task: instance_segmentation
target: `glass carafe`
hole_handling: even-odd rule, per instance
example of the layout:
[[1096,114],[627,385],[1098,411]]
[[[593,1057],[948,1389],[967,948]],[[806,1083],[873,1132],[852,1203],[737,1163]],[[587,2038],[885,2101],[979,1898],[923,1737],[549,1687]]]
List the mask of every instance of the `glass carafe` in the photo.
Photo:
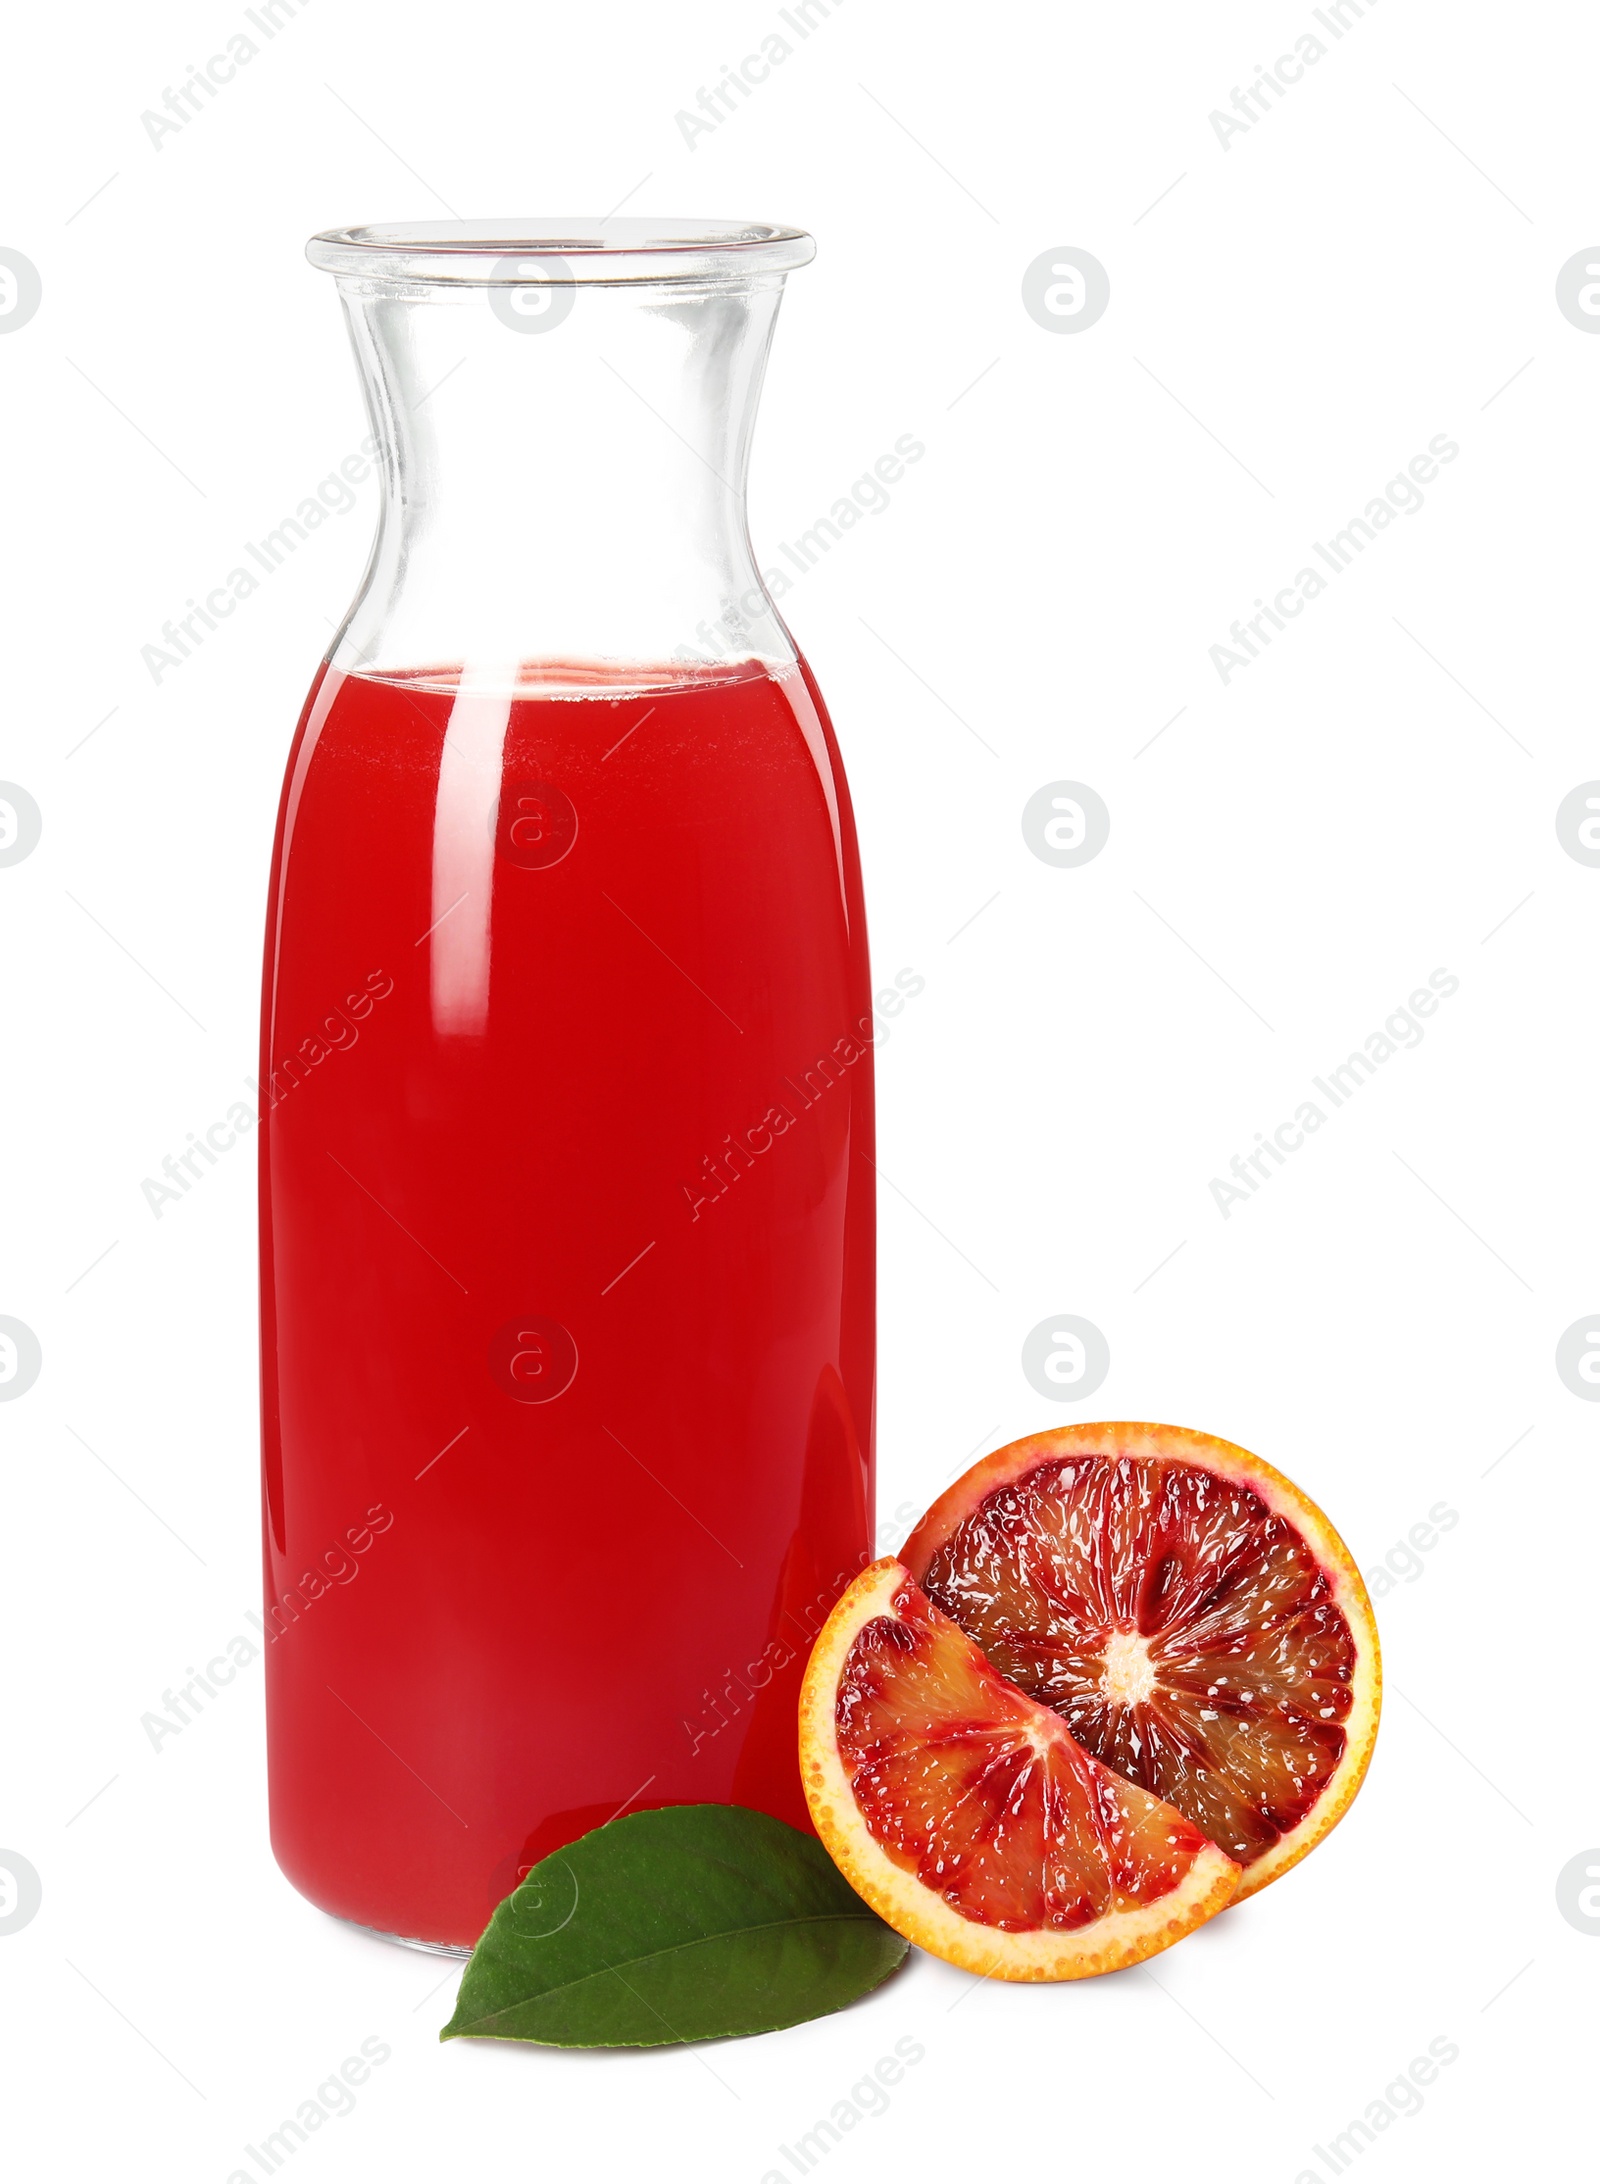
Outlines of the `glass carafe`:
[[377,535],[361,590],[312,688],[288,762],[271,883],[262,1010],[261,1279],[268,1728],[273,1847],[288,1878],[322,1908],[394,1937],[464,1949],[532,1861],[625,1808],[729,1800],[807,1827],[795,1753],[798,1679],[819,1620],[871,1550],[874,1357],[873,1008],[852,808],[827,712],[751,558],[743,494],[754,411],[785,276],[814,250],[796,230],[611,221],[554,228],[495,222],[349,230],[316,237],[308,255],[336,277],[363,379],[383,488]]

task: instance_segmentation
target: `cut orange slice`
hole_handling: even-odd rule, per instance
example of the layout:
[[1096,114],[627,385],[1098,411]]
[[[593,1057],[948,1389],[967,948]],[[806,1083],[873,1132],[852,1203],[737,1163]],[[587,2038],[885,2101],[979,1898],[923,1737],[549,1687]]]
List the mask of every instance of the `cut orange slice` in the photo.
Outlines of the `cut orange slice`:
[[1244,1868],[1238,1900],[1256,1892],[1307,1854],[1346,1812],[1363,1778],[1376,1737],[1381,1691],[1380,1651],[1370,1601],[1354,1560],[1322,1512],[1292,1483],[1248,1451],[1206,1435],[1159,1424],[1079,1424],[1018,1441],[978,1463],[933,1506],[902,1552],[932,1602],[961,1625],[1000,1674],[1058,1714],[1075,1738],[1107,1766],[1169,1803]]
[[900,1562],[888,1557],[865,1570],[838,1602],[816,1643],[801,1692],[800,1766],[811,1816],[828,1851],[857,1892],[905,1938],[959,1967],[1008,1981],[1064,1981],[1125,1967],[1163,1950],[1224,1907],[1237,1886],[1238,1868],[1174,1809],[1104,1767],[1077,1744],[1057,1716],[1006,1682],[955,1624],[933,1606]]

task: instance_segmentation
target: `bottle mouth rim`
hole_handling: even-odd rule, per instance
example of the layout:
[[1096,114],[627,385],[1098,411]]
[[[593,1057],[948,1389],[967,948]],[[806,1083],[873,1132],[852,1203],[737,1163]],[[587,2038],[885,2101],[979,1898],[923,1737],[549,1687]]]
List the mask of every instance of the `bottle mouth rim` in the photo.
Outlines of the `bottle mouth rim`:
[[766,223],[705,220],[585,217],[569,219],[501,218],[358,226],[321,232],[310,239],[305,252],[312,265],[340,276],[399,286],[429,285],[496,287],[540,283],[565,286],[627,282],[746,282],[761,275],[782,275],[809,262],[815,256],[815,239],[799,228]]

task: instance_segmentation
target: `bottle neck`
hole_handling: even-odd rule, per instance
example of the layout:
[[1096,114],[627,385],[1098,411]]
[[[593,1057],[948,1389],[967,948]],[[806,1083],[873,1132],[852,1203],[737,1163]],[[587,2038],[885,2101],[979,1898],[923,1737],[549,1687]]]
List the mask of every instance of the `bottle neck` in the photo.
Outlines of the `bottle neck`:
[[778,669],[794,662],[794,648],[762,585],[746,534],[745,489],[750,435],[783,282],[774,276],[737,284],[638,283],[508,290],[413,288],[352,280],[339,283],[380,455],[383,494],[378,531],[361,589],[329,658],[347,672],[501,676],[559,685],[601,674],[645,679],[698,662],[745,661]]

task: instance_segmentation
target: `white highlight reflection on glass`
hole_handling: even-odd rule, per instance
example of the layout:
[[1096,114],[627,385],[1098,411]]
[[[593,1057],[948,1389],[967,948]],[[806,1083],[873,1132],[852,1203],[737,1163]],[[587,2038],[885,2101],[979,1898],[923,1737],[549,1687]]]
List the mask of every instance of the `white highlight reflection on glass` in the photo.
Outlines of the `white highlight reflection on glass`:
[[441,1035],[481,1035],[487,1028],[490,981],[490,934],[495,836],[505,740],[517,679],[516,665],[473,663],[463,669],[441,751],[433,834],[430,958],[430,1001],[434,1030]]

